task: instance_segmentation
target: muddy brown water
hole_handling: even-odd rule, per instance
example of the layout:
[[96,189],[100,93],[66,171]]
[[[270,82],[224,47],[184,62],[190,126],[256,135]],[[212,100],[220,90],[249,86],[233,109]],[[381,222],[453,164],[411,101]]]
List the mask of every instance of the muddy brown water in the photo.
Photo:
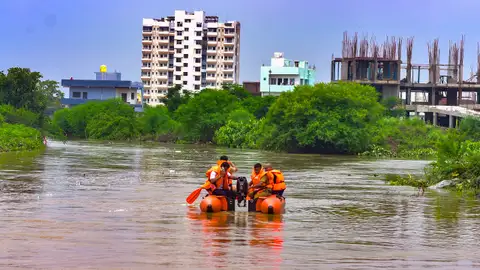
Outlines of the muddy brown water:
[[[388,186],[380,179],[383,173],[421,173],[426,161],[376,161],[349,157],[283,154],[189,145],[131,145],[124,143],[50,142],[48,148],[42,153],[0,154],[0,268],[83,269],[293,269],[480,269],[480,206],[477,201],[465,199],[450,193],[429,191],[423,196],[417,196],[414,188]],[[237,212],[208,215],[199,212],[200,197],[194,206],[187,206],[184,199],[203,182],[205,172],[221,154],[227,154],[240,169],[238,175],[248,176],[254,162],[269,162],[285,172],[288,187],[286,193],[286,212],[283,216],[270,218],[266,215],[246,212],[245,208],[237,208]]]

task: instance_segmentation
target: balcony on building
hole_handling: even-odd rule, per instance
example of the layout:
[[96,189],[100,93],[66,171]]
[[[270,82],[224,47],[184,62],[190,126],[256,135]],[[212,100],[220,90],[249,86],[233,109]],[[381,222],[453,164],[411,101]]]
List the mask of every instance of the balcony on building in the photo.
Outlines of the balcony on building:
[[62,106],[67,107],[71,107],[91,101],[105,100],[115,98],[121,98],[126,103],[132,106],[138,112],[143,110],[143,84],[139,82],[134,82],[126,80],[121,80],[121,73],[117,72],[95,72],[96,78],[95,80],[75,79],[73,78],[61,80],[61,86],[67,88],[68,98],[63,98],[61,101]]
[[143,28],[142,32],[143,36],[150,36],[152,35],[153,27],[151,26],[143,26]]
[[145,45],[151,45],[153,43],[151,37],[146,37],[144,36],[142,40],[142,44]]

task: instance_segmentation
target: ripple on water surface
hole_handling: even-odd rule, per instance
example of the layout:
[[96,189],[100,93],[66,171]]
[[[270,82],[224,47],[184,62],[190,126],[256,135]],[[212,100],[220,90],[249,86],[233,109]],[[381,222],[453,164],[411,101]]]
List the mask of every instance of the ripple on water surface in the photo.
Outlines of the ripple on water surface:
[[[478,256],[480,215],[479,202],[460,198],[456,195],[430,192],[419,198],[413,188],[388,186],[383,183],[381,175],[387,173],[422,173],[425,161],[372,161],[350,157],[283,154],[225,149],[206,146],[178,145],[135,145],[124,143],[51,142],[45,153],[7,154],[0,156],[0,197],[2,248],[0,267],[5,268],[17,267],[59,269],[117,268],[158,269],[212,269],[220,267],[231,269],[420,269],[424,268],[445,269],[472,269],[480,267]],[[285,172],[288,186],[286,215],[276,217],[246,212],[245,208],[238,208],[236,213],[201,214],[198,209],[199,198],[194,206],[186,206],[185,197],[203,182],[205,170],[222,154],[227,154],[240,169],[238,174],[248,176],[254,162],[269,162]]]

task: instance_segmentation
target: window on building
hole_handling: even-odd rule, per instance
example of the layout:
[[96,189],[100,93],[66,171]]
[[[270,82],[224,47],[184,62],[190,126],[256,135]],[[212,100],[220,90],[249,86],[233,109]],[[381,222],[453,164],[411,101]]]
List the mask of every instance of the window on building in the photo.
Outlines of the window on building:
[[131,100],[135,100],[135,96],[133,92],[131,94]]
[[195,63],[201,63],[201,58],[195,58]]
[[188,63],[183,63],[184,68],[185,67],[188,67]]
[[196,36],[201,36],[202,34],[202,32],[200,31],[196,31]]
[[184,31],[187,32],[189,31],[189,28],[185,28]]
[[185,19],[185,23],[190,23],[191,21],[191,19]]
[[288,78],[283,78],[283,85],[288,85]]
[[182,40],[177,40],[176,43],[177,45],[181,45],[182,44]]
[[184,49],[188,49],[190,47],[188,45],[184,45]]
[[181,67],[177,67],[179,66],[175,67],[176,72],[177,71],[181,71]]
[[196,45],[202,45],[202,41],[200,40],[196,40]]
[[201,54],[201,49],[196,49],[195,52],[197,54]]
[[200,81],[200,76],[195,76],[195,80],[198,81]]
[[282,84],[282,78],[277,78],[277,83],[275,84],[280,85]]
[[290,78],[290,85],[295,85],[295,78]]
[[182,58],[176,58],[176,62],[179,63],[181,63],[182,62]]
[[202,23],[198,22],[197,22],[196,26],[198,27],[202,27]]
[[176,49],[176,53],[182,53],[182,49]]
[[81,92],[72,92],[72,97],[75,98],[80,98],[81,96]]
[[183,76],[188,76],[188,72],[183,72]]
[[180,75],[176,75],[175,78],[177,80],[181,80],[181,76]]
[[199,90],[200,89],[200,85],[196,85],[194,86],[195,90]]
[[187,85],[187,81],[183,81],[183,85]]
[[188,58],[188,54],[184,54],[184,58]]
[[198,72],[200,72],[201,71],[200,67],[195,67],[195,71]]
[[88,92],[83,92],[83,99],[88,99]]
[[177,31],[177,35],[180,36],[182,36],[182,31]]

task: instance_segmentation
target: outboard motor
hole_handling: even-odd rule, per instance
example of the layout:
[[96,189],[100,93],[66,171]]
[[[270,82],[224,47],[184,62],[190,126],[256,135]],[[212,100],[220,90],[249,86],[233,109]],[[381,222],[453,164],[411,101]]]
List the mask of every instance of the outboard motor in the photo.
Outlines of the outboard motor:
[[238,177],[237,180],[236,184],[237,202],[239,207],[241,207],[240,203],[243,201],[243,207],[246,207],[246,198],[248,191],[248,182],[246,177]]

